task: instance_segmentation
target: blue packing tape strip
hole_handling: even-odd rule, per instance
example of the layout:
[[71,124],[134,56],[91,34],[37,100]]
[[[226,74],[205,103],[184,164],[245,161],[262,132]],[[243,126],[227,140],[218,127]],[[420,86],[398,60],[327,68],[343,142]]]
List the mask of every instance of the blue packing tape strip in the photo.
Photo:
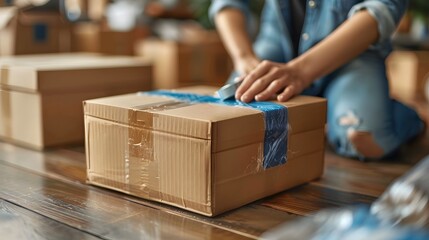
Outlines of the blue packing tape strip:
[[144,92],[140,94],[163,96],[176,99],[180,101],[195,103],[207,103],[231,106],[240,106],[253,108],[261,111],[264,113],[265,125],[264,154],[263,166],[265,169],[277,166],[286,163],[287,159],[287,154],[288,117],[288,112],[285,106],[269,102],[258,102],[244,103],[234,99],[222,100],[215,97],[204,95],[186,93],[174,92],[162,90],[158,90],[154,91]]

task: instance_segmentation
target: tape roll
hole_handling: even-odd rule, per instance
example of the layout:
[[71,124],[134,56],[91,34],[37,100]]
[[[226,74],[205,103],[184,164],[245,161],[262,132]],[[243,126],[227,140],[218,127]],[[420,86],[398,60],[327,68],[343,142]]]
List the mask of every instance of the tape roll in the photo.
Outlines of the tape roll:
[[222,100],[226,100],[231,98],[235,96],[235,93],[239,86],[240,86],[241,82],[237,82],[233,83],[227,84],[220,88],[216,93],[218,97]]

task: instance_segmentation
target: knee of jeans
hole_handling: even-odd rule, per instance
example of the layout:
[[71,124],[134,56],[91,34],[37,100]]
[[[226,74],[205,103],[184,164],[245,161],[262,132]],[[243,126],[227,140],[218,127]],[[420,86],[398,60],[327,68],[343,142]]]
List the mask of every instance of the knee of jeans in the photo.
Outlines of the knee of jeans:
[[352,132],[363,132],[368,133],[372,135],[375,141],[383,150],[385,152],[382,144],[379,144],[381,141],[379,134],[375,134],[377,131],[377,127],[367,125],[362,117],[355,112],[350,110],[337,116],[336,118],[331,120],[328,126],[328,141],[330,144],[338,154],[348,157],[358,158],[363,160],[367,157],[358,152],[355,147],[350,140],[349,134]]

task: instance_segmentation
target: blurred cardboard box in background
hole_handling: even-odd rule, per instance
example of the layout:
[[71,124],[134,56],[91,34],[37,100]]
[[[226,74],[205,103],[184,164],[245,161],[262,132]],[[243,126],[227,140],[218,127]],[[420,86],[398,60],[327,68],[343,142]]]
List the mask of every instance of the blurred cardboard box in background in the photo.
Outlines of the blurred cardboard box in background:
[[[264,168],[265,115],[260,111],[253,108],[228,106],[220,104],[189,102],[158,95],[146,95],[128,94],[119,96],[90,100],[84,102],[86,138],[87,176],[89,183],[123,192],[132,195],[168,204],[209,216],[213,216],[320,177],[323,171],[324,149],[324,128],[326,120],[326,99],[306,96],[298,96],[285,103],[278,103],[287,107],[287,142],[270,145],[270,154],[275,154],[278,149],[272,146],[286,147],[287,162]],[[174,92],[194,93],[212,96],[217,87],[195,87],[184,89],[178,89]]]
[[168,89],[192,85],[202,85],[200,84],[220,86],[223,85],[230,75],[233,68],[232,62],[219,37],[214,31],[207,34],[202,34],[199,38],[195,38],[191,41],[187,40],[178,41],[157,39],[146,39],[137,43],[136,48],[136,54],[152,60],[154,65],[154,87]]
[[46,55],[34,55],[5,58],[0,58],[0,105],[1,109],[0,122],[0,139],[35,149],[42,149],[55,146],[70,144],[82,144],[84,139],[84,133],[82,101],[89,99],[115,95],[152,89],[151,74],[152,68],[150,64],[140,59],[128,57],[109,57],[90,54],[50,54]]
[[0,7],[11,6],[13,4],[13,0],[0,0]]
[[89,20],[98,22],[105,18],[105,12],[109,2],[109,0],[64,0],[65,9],[68,11],[69,18],[73,21],[79,20]]
[[100,47],[100,53],[104,54],[113,55],[135,55],[135,46],[141,39],[145,39],[149,33],[147,28],[139,26],[127,31],[115,31],[110,29],[106,27],[101,29],[100,34],[100,40],[101,38]]
[[129,31],[116,31],[112,30],[102,22],[80,22],[72,24],[72,42],[71,46],[73,52],[91,52],[109,55],[126,55],[131,56],[135,55],[135,44],[149,35],[149,29],[143,26],[136,27]]
[[100,41],[101,43],[100,34],[100,27],[99,23],[93,22],[80,22],[72,25],[71,44],[71,52],[89,52],[96,53],[100,52]]
[[425,97],[425,84],[429,76],[429,51],[401,51],[393,51],[386,60],[387,70],[391,94],[394,97],[404,101],[411,100],[421,99]]
[[47,53],[66,52],[70,51],[70,24],[64,19],[62,17],[60,13],[55,11],[36,11],[26,10],[15,7],[2,7],[0,10],[0,56],[17,55],[28,54]]

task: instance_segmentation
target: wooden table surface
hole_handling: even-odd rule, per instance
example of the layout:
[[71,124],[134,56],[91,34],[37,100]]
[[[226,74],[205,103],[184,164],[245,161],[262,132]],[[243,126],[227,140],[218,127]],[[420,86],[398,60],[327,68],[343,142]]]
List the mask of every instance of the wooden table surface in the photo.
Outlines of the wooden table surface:
[[325,156],[325,173],[321,179],[255,202],[213,218],[202,216],[162,204],[144,200],[86,184],[84,147],[65,148],[40,152],[29,150],[5,143],[0,142],[0,239],[250,239],[255,239],[264,232],[281,223],[292,221],[302,216],[308,216],[321,209],[371,203],[380,195],[393,180],[400,176],[424,157],[429,155],[429,131],[426,135],[404,146],[395,158],[377,162],[362,162],[337,156],[327,149]]

